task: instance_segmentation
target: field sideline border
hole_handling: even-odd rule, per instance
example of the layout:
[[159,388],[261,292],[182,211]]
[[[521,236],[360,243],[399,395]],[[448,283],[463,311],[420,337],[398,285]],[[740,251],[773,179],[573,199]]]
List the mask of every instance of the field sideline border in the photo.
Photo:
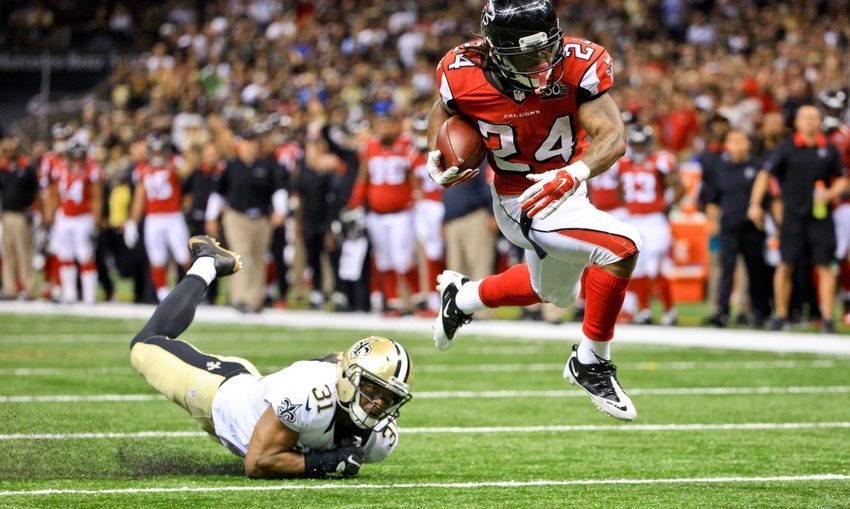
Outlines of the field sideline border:
[[[792,333],[746,330],[716,329],[709,328],[618,325],[615,340],[620,344],[629,344],[756,351],[779,353],[802,353],[850,356],[850,335],[829,335],[813,333]],[[197,309],[195,320],[203,323],[260,325],[304,329],[359,330],[385,334],[399,332],[430,335],[433,320],[415,317],[385,318],[375,314],[284,310],[266,310],[260,314],[243,314],[229,307],[217,306],[202,306]],[[42,301],[34,302],[0,302],[0,313],[23,315],[70,316],[145,320],[153,314],[154,306],[146,305],[110,303],[61,305]],[[476,320],[463,329],[460,339],[465,335],[478,335],[511,338],[525,338],[543,341],[574,341],[581,336],[581,324],[575,323],[552,324],[541,322],[498,320]]]
[[850,480],[850,475],[828,473],[824,474],[776,476],[671,478],[645,479],[597,479],[575,480],[487,481],[475,482],[435,483],[364,484],[334,483],[312,484],[279,484],[256,486],[165,487],[94,489],[0,490],[0,497],[19,496],[71,495],[130,495],[152,493],[180,493],[243,492],[304,491],[321,490],[420,489],[426,488],[443,489],[510,488],[561,486],[606,485],[700,484],[756,483],[777,482],[797,482],[846,481]]

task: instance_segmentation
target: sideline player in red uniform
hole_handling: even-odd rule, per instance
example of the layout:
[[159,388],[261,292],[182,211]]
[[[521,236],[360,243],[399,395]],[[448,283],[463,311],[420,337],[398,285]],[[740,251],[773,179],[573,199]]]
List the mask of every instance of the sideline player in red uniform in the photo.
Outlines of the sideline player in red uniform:
[[[445,267],[445,243],[442,232],[442,226],[445,214],[443,199],[442,187],[434,182],[428,174],[427,163],[428,146],[427,141],[427,130],[428,120],[426,116],[418,115],[412,119],[411,127],[413,140],[411,156],[413,171],[418,181],[420,188],[414,207],[414,220],[417,239],[422,249],[425,258],[428,287],[434,282]],[[438,293],[434,292],[427,296],[427,314],[434,317],[440,308],[440,299]]]
[[[551,0],[487,0],[481,16],[482,37],[447,52],[435,72],[440,96],[432,108],[429,121],[429,145],[434,149],[438,127],[452,115],[463,114],[478,126],[488,149],[489,161],[495,172],[493,187],[495,219],[505,238],[525,250],[525,262],[477,282],[448,270],[437,279],[442,299],[442,311],[435,324],[434,338],[438,348],[448,349],[459,327],[471,320],[473,312],[489,307],[527,305],[547,301],[565,308],[575,300],[575,285],[586,265],[586,306],[582,340],[574,347],[564,369],[564,376],[584,389],[598,409],[617,419],[633,420],[638,412],[618,382],[610,353],[610,342],[640,247],[640,238],[634,228],[599,210],[588,202],[585,181],[606,171],[625,151],[625,130],[618,107],[606,92],[613,84],[613,61],[604,48],[582,38],[564,37]],[[436,182],[449,187],[469,177],[473,170],[443,167],[439,150],[429,152],[429,173]]]
[[[663,266],[667,260],[672,243],[672,236],[667,215],[669,206],[678,202],[684,194],[684,187],[678,176],[676,158],[667,151],[651,151],[653,134],[651,127],[635,125],[628,129],[628,154],[618,161],[618,175],[624,203],[628,212],[628,222],[635,227],[645,244],[632,275],[631,288],[637,296],[639,312],[635,319],[637,323],[648,324],[652,322],[649,304],[650,296],[653,292],[662,301],[664,312],[661,323],[665,325],[675,325],[677,317],[670,290],[669,283],[663,273]],[[673,193],[669,205],[667,199],[667,189],[672,189]]]
[[138,164],[133,175],[136,185],[130,219],[125,226],[125,240],[129,248],[138,240],[137,225],[145,215],[144,232],[144,243],[151,268],[151,278],[159,301],[163,300],[169,291],[167,285],[167,268],[169,252],[177,264],[187,270],[190,259],[189,252],[186,247],[189,237],[188,230],[182,210],[181,185],[178,174],[176,158],[168,154],[169,140],[165,137],[150,136],[147,141],[149,156],[147,160]]
[[62,302],[71,303],[78,301],[77,284],[77,266],[79,265],[82,301],[87,304],[94,304],[96,296],[97,275],[94,257],[94,247],[93,238],[96,231],[96,218],[101,218],[102,196],[102,173],[97,164],[87,157],[87,147],[78,141],[72,139],[68,144],[68,158],[58,158],[51,167],[48,178],[49,184],[46,222],[53,225],[51,232],[51,246],[59,261],[59,273],[62,291]]
[[358,178],[348,203],[351,210],[365,205],[369,211],[367,217],[367,230],[371,245],[380,288],[384,296],[387,315],[396,316],[402,314],[397,288],[398,277],[405,280],[412,296],[419,293],[418,272],[415,265],[415,234],[412,208],[414,203],[413,192],[415,185],[410,161],[411,137],[401,132],[399,119],[387,112],[376,115],[374,126],[375,135],[367,141],[361,152],[361,165]]
[[[845,176],[850,177],[850,126],[844,121],[847,104],[847,94],[840,90],[827,90],[818,95],[824,114],[823,129],[829,141],[839,149],[845,169]],[[835,223],[837,245],[835,255],[840,265],[839,286],[840,295],[843,305],[843,323],[850,326],[850,193],[845,193],[838,201],[833,210],[833,219]]]

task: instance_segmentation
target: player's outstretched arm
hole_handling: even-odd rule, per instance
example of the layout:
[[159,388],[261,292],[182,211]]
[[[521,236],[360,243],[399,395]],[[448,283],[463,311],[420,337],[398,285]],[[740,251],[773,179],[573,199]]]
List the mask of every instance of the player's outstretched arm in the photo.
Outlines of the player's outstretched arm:
[[578,109],[579,120],[592,139],[580,160],[590,168],[590,178],[606,171],[621,157],[625,154],[626,146],[625,127],[621,117],[619,108],[609,94],[605,94],[595,99],[582,103]]
[[299,437],[299,433],[284,426],[276,414],[274,408],[270,406],[261,416],[256,425],[252,434],[244,460],[245,472],[249,478],[280,478],[297,476],[305,474],[304,455],[293,451]]
[[350,443],[340,444],[337,448],[325,451],[313,451],[303,454],[293,450],[298,441],[299,433],[283,425],[276,413],[274,407],[270,406],[262,415],[255,426],[244,461],[246,476],[252,478],[275,479],[299,476],[318,477],[334,474],[349,477],[357,474],[364,460],[362,448]]

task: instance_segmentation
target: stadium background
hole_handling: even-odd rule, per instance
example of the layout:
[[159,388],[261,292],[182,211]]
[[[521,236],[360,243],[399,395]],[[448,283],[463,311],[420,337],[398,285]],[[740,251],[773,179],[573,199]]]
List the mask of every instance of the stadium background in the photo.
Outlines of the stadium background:
[[[287,224],[290,289],[286,309],[246,315],[222,306],[201,308],[187,337],[202,350],[243,355],[265,372],[343,347],[366,332],[394,336],[408,347],[417,369],[414,399],[401,417],[402,441],[395,456],[347,481],[254,481],[242,478],[241,462],[207,439],[179,409],[157,397],[127,363],[127,343],[150,314],[155,296],[148,280],[138,295],[114,255],[105,257],[117,290],[112,303],[55,305],[50,294],[38,300],[0,303],[0,507],[267,507],[274,505],[309,507],[846,507],[850,494],[850,387],[847,383],[850,349],[846,337],[810,334],[816,323],[801,315],[803,332],[787,333],[696,328],[709,314],[715,250],[695,201],[673,215],[690,234],[680,235],[680,312],[682,328],[618,326],[615,360],[640,412],[638,423],[621,425],[604,419],[561,378],[562,361],[580,333],[579,325],[475,320],[449,353],[434,350],[427,318],[335,313],[330,279],[326,280],[324,309],[310,311],[310,281],[294,213]],[[0,3],[0,128],[5,142],[14,135],[35,163],[51,148],[51,126],[61,121],[87,140],[89,155],[103,166],[109,192],[128,184],[132,165],[150,132],[167,132],[186,161],[197,161],[202,143],[213,143],[229,158],[239,132],[265,122],[270,148],[285,139],[299,142],[323,122],[330,127],[321,133],[356,146],[372,114],[393,105],[407,118],[431,105],[435,61],[478,28],[480,1],[154,1],[10,0]],[[713,141],[708,125],[720,116],[763,141],[763,114],[778,111],[787,130],[796,107],[850,83],[850,14],[844,1],[562,1],[557,2],[565,32],[605,44],[616,60],[615,98],[623,110],[655,128],[657,145],[675,152],[693,200],[699,156]],[[535,311],[506,310],[495,318],[535,317]],[[100,237],[120,235],[121,214]],[[501,243],[501,264],[517,261]],[[543,310],[549,322],[565,317]],[[280,299],[272,287],[270,305]]]

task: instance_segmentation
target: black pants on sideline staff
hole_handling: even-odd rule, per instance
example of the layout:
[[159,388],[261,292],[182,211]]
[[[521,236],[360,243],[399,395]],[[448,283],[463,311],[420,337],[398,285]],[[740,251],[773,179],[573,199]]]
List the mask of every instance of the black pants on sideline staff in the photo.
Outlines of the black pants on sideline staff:
[[738,254],[742,254],[747,269],[748,279],[748,286],[752,313],[757,321],[763,320],[769,316],[770,312],[771,287],[772,281],[771,272],[764,260],[763,252],[765,244],[765,233],[755,228],[753,224],[749,223],[739,228],[720,231],[720,254],[721,272],[717,300],[717,309],[722,313],[728,315],[729,309],[729,301],[732,293],[736,263]]

